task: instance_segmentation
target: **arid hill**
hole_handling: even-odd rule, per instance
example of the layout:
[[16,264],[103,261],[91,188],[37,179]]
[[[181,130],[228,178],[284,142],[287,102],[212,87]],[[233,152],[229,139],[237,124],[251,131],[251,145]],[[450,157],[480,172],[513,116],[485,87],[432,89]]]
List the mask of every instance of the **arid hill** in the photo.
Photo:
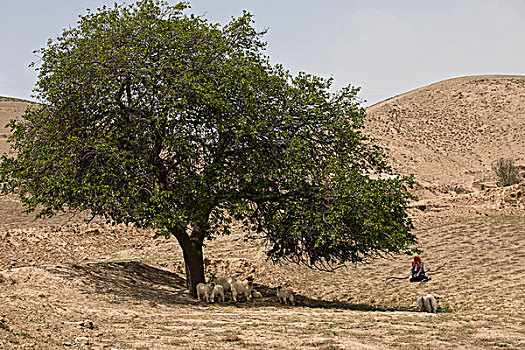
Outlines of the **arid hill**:
[[8,151],[8,145],[6,141],[10,134],[10,130],[5,125],[12,119],[19,118],[24,112],[29,104],[29,102],[21,100],[15,99],[10,98],[0,97],[0,155]]
[[474,182],[495,181],[495,176],[491,168],[494,161],[500,158],[514,159],[517,165],[525,166],[525,76],[469,76],[442,81],[389,99],[368,107],[367,131],[376,137],[382,145],[388,148],[393,168],[404,174],[415,174],[418,181],[453,187],[458,185],[466,189],[472,188]]

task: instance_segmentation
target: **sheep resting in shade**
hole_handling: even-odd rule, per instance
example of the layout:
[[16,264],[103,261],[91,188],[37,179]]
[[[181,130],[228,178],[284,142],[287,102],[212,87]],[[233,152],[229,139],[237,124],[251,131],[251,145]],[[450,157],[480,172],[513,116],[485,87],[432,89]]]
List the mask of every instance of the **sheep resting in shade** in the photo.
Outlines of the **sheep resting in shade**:
[[238,296],[240,295],[244,295],[248,300],[251,299],[251,294],[253,287],[253,279],[252,277],[248,277],[247,279],[243,281],[233,280],[231,287],[232,298],[234,301],[238,301]]

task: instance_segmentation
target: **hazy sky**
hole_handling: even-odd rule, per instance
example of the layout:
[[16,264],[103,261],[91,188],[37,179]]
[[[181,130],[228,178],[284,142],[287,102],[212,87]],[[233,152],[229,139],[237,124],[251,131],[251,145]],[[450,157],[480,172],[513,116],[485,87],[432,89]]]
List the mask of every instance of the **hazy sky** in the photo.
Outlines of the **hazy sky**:
[[[225,23],[233,16],[239,16],[244,8],[254,14],[257,28],[269,28],[267,53],[274,63],[281,63],[293,73],[304,71],[335,79],[335,89],[348,84],[362,87],[361,96],[368,105],[427,84],[454,77],[481,74],[525,74],[525,0],[324,0],[190,0],[192,13],[203,15],[211,21]],[[84,14],[87,8],[94,9],[104,4],[112,5],[114,0],[0,0],[0,96],[29,98],[36,79],[36,73],[27,65],[37,59],[31,51],[45,46],[48,38],[56,38],[67,26],[75,26],[79,14]]]

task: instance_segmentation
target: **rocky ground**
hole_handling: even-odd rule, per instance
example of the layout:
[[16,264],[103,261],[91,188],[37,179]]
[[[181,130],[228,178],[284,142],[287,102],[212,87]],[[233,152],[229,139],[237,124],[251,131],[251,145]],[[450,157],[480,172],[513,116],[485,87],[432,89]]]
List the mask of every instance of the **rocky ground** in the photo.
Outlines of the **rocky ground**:
[[[350,349],[358,348],[383,349],[416,348],[448,349],[455,346],[463,349],[498,348],[518,349],[525,347],[525,282],[523,228],[525,224],[522,203],[508,202],[500,195],[501,206],[494,210],[472,194],[451,195],[418,203],[411,209],[425,262],[432,280],[423,284],[394,280],[384,283],[386,276],[407,276],[410,257],[403,255],[374,260],[367,264],[342,268],[330,274],[288,264],[275,266],[265,260],[263,242],[259,240],[245,241],[240,226],[232,236],[219,238],[208,243],[206,249],[207,273],[233,274],[240,278],[254,275],[257,288],[264,297],[248,301],[205,304],[194,300],[185,289],[181,253],[174,239],[152,239],[152,233],[123,226],[108,226],[101,222],[82,223],[77,217],[62,216],[49,223],[35,222],[22,215],[14,215],[20,208],[2,197],[0,208],[11,208],[8,222],[0,223],[0,319],[0,347],[10,349],[90,348],[95,349],[169,349],[176,348],[203,349],[213,345],[237,349],[295,348]],[[429,293],[442,296],[441,309],[436,315],[417,311],[416,297]],[[294,307],[279,305],[273,290],[278,285],[286,286],[296,291],[298,304]],[[92,327],[85,327],[83,320],[94,322]],[[524,190],[516,184],[514,191]]]

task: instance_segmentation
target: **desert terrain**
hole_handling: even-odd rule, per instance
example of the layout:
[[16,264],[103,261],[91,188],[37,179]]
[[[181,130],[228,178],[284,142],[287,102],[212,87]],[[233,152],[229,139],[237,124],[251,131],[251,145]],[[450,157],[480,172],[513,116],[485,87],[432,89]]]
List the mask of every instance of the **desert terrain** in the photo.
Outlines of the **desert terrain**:
[[[264,242],[257,238],[247,240],[240,224],[232,235],[206,242],[206,273],[232,274],[240,278],[252,276],[262,297],[247,301],[206,304],[195,299],[185,290],[182,254],[175,239],[153,239],[154,232],[121,225],[108,225],[102,220],[85,221],[89,216],[62,214],[52,219],[35,221],[23,213],[20,202],[12,196],[0,197],[0,349],[424,349],[525,349],[525,164],[525,76],[477,76],[448,80],[406,93],[367,108],[368,118],[366,130],[387,148],[394,169],[401,174],[414,174],[417,183],[414,190],[419,199],[409,206],[423,258],[432,280],[426,283],[410,283],[406,280],[383,281],[387,276],[408,276],[411,256],[395,255],[341,268],[332,273],[322,272],[291,264],[274,265],[265,259]],[[490,165],[499,158],[513,158],[521,171],[521,184],[500,188]],[[8,119],[19,117],[27,106],[27,102],[0,98],[0,152],[7,152],[8,129],[3,128]],[[416,297],[429,293],[442,296],[441,307],[436,314],[419,312]],[[273,289],[279,285],[294,289],[298,305],[280,305]]]

